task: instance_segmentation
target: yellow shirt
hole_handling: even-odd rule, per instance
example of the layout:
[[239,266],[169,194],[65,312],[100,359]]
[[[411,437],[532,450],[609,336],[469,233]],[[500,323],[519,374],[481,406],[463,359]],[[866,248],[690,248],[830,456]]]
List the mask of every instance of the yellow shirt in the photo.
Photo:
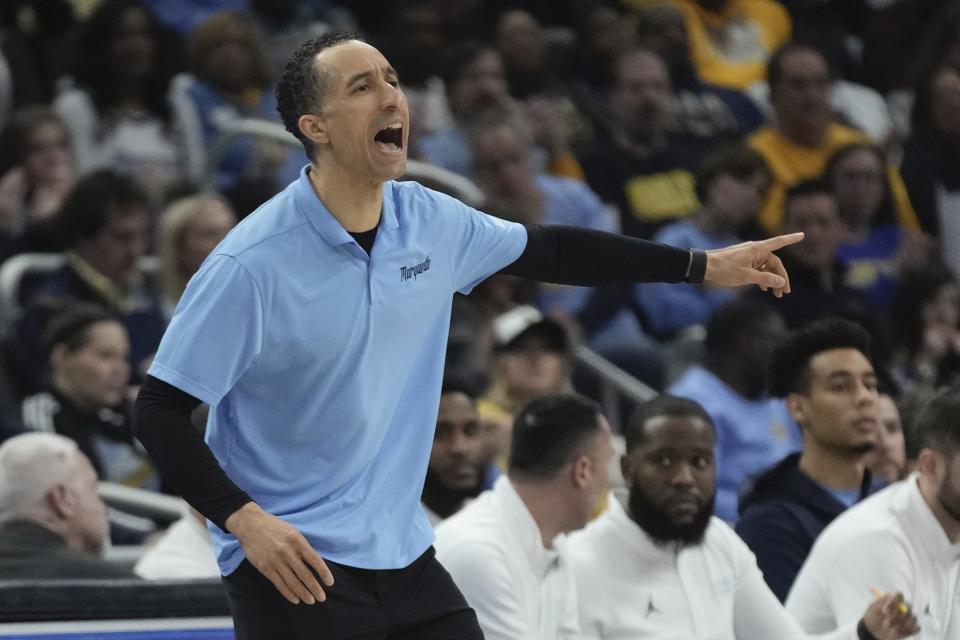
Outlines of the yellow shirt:
[[[772,171],[773,179],[758,217],[760,223],[770,234],[778,231],[782,221],[786,191],[799,182],[820,176],[834,153],[845,146],[856,143],[871,143],[870,139],[859,131],[836,123],[831,123],[824,141],[819,147],[811,147],[797,144],[788,139],[771,127],[763,127],[750,136],[746,142],[763,156]],[[888,169],[888,179],[897,220],[903,226],[910,229],[919,229],[919,222],[907,195],[907,191],[897,168],[890,165]]]
[[707,10],[694,0],[673,0],[683,13],[690,46],[691,59],[700,77],[706,82],[742,90],[766,78],[766,64],[770,55],[789,40],[791,35],[791,21],[788,13],[780,4],[771,0],[730,0],[719,13]]

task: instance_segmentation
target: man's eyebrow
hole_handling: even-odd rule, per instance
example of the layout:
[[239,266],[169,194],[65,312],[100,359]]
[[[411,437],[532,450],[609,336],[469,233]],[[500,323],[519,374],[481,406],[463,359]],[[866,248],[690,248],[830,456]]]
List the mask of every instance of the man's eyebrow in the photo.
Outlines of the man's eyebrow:
[[[347,81],[347,86],[351,86],[359,80],[367,78],[371,76],[373,72],[369,70],[365,70],[350,77]],[[388,66],[381,69],[386,76],[399,77],[395,69],[390,66]]]

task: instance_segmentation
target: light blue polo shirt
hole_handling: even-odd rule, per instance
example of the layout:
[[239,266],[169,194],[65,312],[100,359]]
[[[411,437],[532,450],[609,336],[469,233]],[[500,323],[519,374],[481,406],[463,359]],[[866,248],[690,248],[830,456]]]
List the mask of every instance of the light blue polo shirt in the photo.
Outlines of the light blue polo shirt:
[[[188,284],[148,373],[210,404],[206,441],[229,477],[267,511],[298,527],[322,557],[350,566],[374,569],[405,568],[432,544],[433,532],[419,504],[436,423],[453,292],[469,292],[477,283],[517,259],[527,243],[525,227],[485,215],[449,197],[412,182],[386,182],[379,231],[370,258],[322,204],[311,187],[305,168],[293,183],[241,222],[217,247]],[[230,574],[244,558],[236,538],[212,526],[222,573]]]

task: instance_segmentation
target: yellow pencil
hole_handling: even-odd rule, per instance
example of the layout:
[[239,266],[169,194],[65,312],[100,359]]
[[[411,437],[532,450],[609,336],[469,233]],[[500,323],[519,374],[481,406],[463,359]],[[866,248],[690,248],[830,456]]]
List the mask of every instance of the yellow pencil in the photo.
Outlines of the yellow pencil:
[[[875,587],[870,587],[870,591],[878,598],[882,598],[888,595]],[[909,607],[903,602],[898,603],[898,609],[901,613],[905,614],[909,613]]]

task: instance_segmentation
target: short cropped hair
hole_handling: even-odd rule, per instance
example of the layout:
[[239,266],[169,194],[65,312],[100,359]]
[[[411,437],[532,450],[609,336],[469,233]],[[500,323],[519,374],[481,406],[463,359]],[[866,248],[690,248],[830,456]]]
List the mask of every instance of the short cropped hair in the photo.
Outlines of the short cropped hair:
[[771,365],[770,378],[770,394],[776,397],[784,397],[791,393],[808,393],[810,388],[809,362],[818,354],[829,350],[849,348],[859,350],[869,361],[871,357],[871,339],[869,333],[859,325],[851,321],[839,318],[827,318],[809,324],[793,332],[774,352]]
[[90,174],[80,180],[67,196],[59,215],[59,221],[61,232],[68,247],[75,247],[78,241],[92,240],[106,227],[112,215],[118,211],[122,212],[133,207],[147,208],[149,204],[148,195],[135,179],[108,169],[103,169]]
[[571,459],[589,438],[593,437],[599,430],[601,410],[596,402],[576,394],[562,393],[548,395],[531,401],[520,410],[515,419],[509,461],[509,475],[532,481],[546,481],[552,479]]
[[638,406],[628,423],[625,435],[627,454],[646,443],[647,437],[647,425],[651,419],[662,416],[669,417],[690,417],[700,419],[707,423],[716,435],[716,428],[711,416],[707,412],[700,403],[690,399],[666,394],[662,394]]
[[741,338],[754,335],[756,329],[775,319],[779,314],[775,308],[758,300],[749,298],[736,298],[718,306],[709,317],[706,329],[705,347],[708,356],[714,357],[730,353],[740,348],[739,343]]
[[818,48],[809,43],[795,40],[788,42],[775,51],[770,57],[767,64],[767,82],[771,92],[775,91],[776,86],[783,77],[783,72],[784,60],[790,55],[796,52],[803,51],[810,51],[822,56],[826,62],[826,58]]
[[352,33],[332,32],[307,41],[298,47],[290,57],[278,82],[276,90],[277,108],[286,130],[295,136],[302,144],[308,157],[312,159],[315,145],[300,131],[298,122],[301,116],[312,112],[320,108],[326,86],[327,78],[322,69],[318,69],[315,60],[316,55],[325,49],[352,40],[364,41]]
[[704,161],[696,175],[695,186],[697,196],[702,204],[706,203],[710,187],[717,178],[723,175],[728,175],[738,180],[745,180],[758,173],[762,174],[768,183],[772,180],[772,173],[764,157],[758,152],[742,143],[724,147],[708,155]]
[[919,449],[928,448],[947,455],[954,453],[960,446],[960,384],[953,384],[942,388],[932,395],[920,409],[915,418],[912,430],[912,435]]

